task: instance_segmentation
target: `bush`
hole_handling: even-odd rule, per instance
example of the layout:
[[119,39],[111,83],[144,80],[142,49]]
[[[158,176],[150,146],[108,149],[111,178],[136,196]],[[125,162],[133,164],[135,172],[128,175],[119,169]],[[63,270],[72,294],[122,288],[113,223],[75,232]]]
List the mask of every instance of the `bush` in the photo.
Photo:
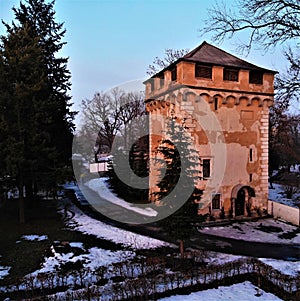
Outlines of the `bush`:
[[286,198],[291,199],[293,199],[291,198],[295,195],[294,194],[298,192],[298,188],[293,186],[285,186],[284,189],[284,191]]

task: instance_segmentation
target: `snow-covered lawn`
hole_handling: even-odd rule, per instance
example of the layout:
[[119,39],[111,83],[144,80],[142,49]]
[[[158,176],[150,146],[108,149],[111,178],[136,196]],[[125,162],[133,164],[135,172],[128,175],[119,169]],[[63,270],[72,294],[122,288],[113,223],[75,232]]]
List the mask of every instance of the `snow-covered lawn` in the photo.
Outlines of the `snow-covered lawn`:
[[94,219],[86,215],[79,209],[73,205],[69,203],[69,210],[75,214],[73,218],[68,221],[67,224],[70,228],[81,232],[87,234],[95,235],[96,237],[104,239],[111,241],[115,243],[121,244],[127,247],[131,247],[133,249],[151,249],[159,247],[173,247],[174,245],[152,238],[138,234],[109,225],[100,221]]
[[260,295],[261,293],[260,299],[256,296],[257,292],[257,288],[249,282],[247,280],[246,282],[235,284],[227,287],[221,286],[217,289],[209,289],[209,290],[192,293],[188,295],[178,295],[165,298],[158,300],[165,301],[198,301],[202,300],[209,301],[217,301],[215,300],[226,301],[232,300],[239,301],[252,301],[263,300],[265,301],[274,300],[278,301],[283,300],[270,293],[267,293],[259,289]]
[[107,266],[113,263],[125,261],[131,259],[135,256],[135,253],[131,251],[113,251],[101,249],[102,248],[93,247],[87,250],[83,250],[83,244],[78,242],[74,243],[70,243],[71,248],[78,248],[78,245],[82,247],[83,253],[79,255],[75,255],[72,251],[68,253],[61,253],[57,252],[53,246],[51,247],[52,255],[48,257],[46,257],[41,269],[37,270],[30,275],[36,275],[40,273],[54,272],[58,270],[63,264],[70,262],[74,263],[78,261],[82,262],[84,268],[88,268],[93,271],[99,267],[103,266]]
[[292,262],[291,261],[277,260],[270,258],[259,258],[259,260],[268,265],[273,267],[275,269],[286,275],[295,276],[297,276],[298,273],[300,273],[300,261]]
[[222,226],[206,227],[199,229],[199,232],[206,234],[236,239],[248,241],[261,242],[271,243],[286,244],[300,244],[300,233],[295,233],[295,238],[288,239],[281,237],[282,234],[297,231],[298,227],[276,220],[269,218],[271,219],[262,219],[258,221],[244,222],[235,223],[231,225]]
[[269,199],[276,202],[287,205],[289,206],[298,208],[297,204],[299,204],[300,202],[300,188],[294,188],[295,190],[295,192],[290,200],[286,196],[285,189],[286,191],[286,185],[277,184],[273,184],[273,188],[272,190],[269,186]]

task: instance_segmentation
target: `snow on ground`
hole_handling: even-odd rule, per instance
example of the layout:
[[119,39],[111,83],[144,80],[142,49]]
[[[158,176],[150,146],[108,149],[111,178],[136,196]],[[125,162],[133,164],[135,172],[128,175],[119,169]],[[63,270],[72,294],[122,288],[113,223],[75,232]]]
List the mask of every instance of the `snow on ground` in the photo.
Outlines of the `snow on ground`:
[[146,216],[157,216],[158,212],[156,211],[152,208],[148,207],[144,208],[138,207],[133,204],[129,203],[122,199],[116,196],[109,188],[107,182],[107,178],[95,178],[97,179],[93,179],[86,183],[87,186],[91,189],[99,194],[99,196],[107,201],[124,208]]
[[41,241],[48,240],[48,236],[46,235],[37,235],[33,234],[35,235],[24,235],[20,238],[23,240],[32,241]]
[[183,301],[181,300],[190,301],[196,301],[203,300],[207,301],[226,300],[235,300],[252,301],[263,300],[267,301],[272,300],[280,301],[281,299],[271,293],[267,293],[261,290],[258,291],[263,295],[260,298],[256,296],[257,292],[257,288],[249,282],[247,280],[246,282],[235,284],[227,287],[221,286],[217,289],[211,289],[204,291],[195,292],[188,295],[178,295],[165,298],[158,300],[169,301]]
[[4,266],[0,266],[0,280],[9,275],[9,271],[11,268],[12,267]]
[[[53,246],[51,248],[52,256],[46,257],[42,265],[41,269],[35,271],[30,275],[36,275],[40,273],[53,272],[57,270],[60,266],[68,262],[72,262],[74,263],[78,261],[84,262],[83,266],[92,270],[94,270],[101,266],[107,266],[113,263],[120,262],[133,258],[135,255],[135,253],[131,251],[113,251],[101,249],[102,248],[92,247],[82,254],[75,256],[73,252],[66,253],[62,253],[56,252]],[[82,246],[82,243],[70,243],[70,246]]]
[[75,248],[84,249],[83,243],[81,242],[71,242],[69,243],[70,247]]
[[294,193],[291,199],[286,198],[286,194],[285,192],[286,186],[284,185],[277,184],[273,184],[273,187],[274,189],[269,188],[269,199],[276,202],[287,205],[289,206],[298,208],[297,203],[299,203],[300,201],[300,189],[298,189],[298,191]]
[[[300,273],[300,261],[290,261],[280,260],[269,258],[258,258],[260,261],[268,265],[286,275],[295,276],[299,273]],[[229,262],[236,261],[240,259],[245,259],[249,257],[245,256],[241,256],[222,253],[218,252],[210,251],[206,251],[205,254],[205,258],[204,256],[203,261],[209,264],[216,265],[220,265],[225,264]]]
[[79,209],[73,205],[71,205],[70,209],[75,215],[66,223],[73,229],[82,232],[82,233],[94,235],[100,238],[112,241],[134,249],[151,249],[165,246],[169,247],[173,247],[173,245],[169,243],[135,233],[115,227],[94,219],[86,215]]
[[296,164],[290,167],[290,172],[297,172],[295,173],[300,172],[300,164]]
[[[277,220],[271,219],[262,219],[258,221],[243,222],[235,223],[231,225],[222,226],[206,227],[199,229],[199,232],[206,234],[224,237],[242,240],[249,241],[270,243],[287,244],[300,244],[300,233],[295,234],[296,236],[290,239],[280,238],[281,234],[295,231],[299,228]],[[276,228],[279,232],[275,232]]]
[[206,251],[207,257],[203,258],[205,259],[203,260],[209,264],[217,265],[221,265],[226,263],[241,259],[246,257],[234,255],[222,253],[211,251]]
[[298,273],[300,273],[300,261],[292,262],[291,261],[277,260],[269,258],[259,258],[259,260],[266,264],[271,266],[275,269],[279,271],[284,274],[293,276],[297,276]]
[[[5,266],[1,266],[0,264],[0,280],[9,275],[9,271],[11,268],[12,267]],[[2,257],[0,254],[0,258]]]

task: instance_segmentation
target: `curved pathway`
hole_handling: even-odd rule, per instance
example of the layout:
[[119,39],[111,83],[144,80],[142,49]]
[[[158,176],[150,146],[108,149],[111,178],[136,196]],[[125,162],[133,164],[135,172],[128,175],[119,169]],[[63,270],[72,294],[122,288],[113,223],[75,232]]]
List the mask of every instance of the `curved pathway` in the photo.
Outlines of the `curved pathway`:
[[[294,261],[299,260],[300,262],[300,245],[275,244],[271,243],[253,242],[221,237],[212,235],[204,234],[195,231],[189,240],[186,241],[186,246],[196,248],[204,248],[208,250],[225,253],[244,256],[249,256],[261,258],[270,258]],[[118,227],[148,236],[176,244],[177,242],[173,239],[156,224],[133,225],[125,224],[112,220],[100,213],[92,209],[92,207],[81,208],[85,213],[91,217],[102,221],[114,226]],[[109,202],[103,198],[103,206],[109,206]],[[90,190],[89,190],[89,194],[97,194]],[[97,198],[99,199],[98,193]]]

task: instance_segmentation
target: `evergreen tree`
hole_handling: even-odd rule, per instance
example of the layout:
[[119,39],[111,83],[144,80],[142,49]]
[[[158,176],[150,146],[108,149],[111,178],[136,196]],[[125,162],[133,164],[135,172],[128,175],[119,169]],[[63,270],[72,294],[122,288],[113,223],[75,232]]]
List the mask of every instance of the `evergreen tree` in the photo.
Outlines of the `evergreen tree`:
[[[196,201],[200,200],[202,193],[203,192],[196,187],[196,181],[200,178],[199,169],[199,153],[194,149],[192,139],[186,132],[187,129],[179,125],[179,121],[173,117],[168,120],[166,138],[160,144],[156,151],[163,155],[163,159],[158,159],[157,166],[162,166],[166,165],[166,171],[163,167],[159,173],[166,173],[158,185],[159,190],[155,193],[156,197],[163,200],[166,196],[170,194],[179,183],[179,179],[181,176],[180,189],[173,196],[174,202],[182,202],[181,197],[181,191],[191,191],[190,196],[176,212],[160,222],[161,226],[175,239],[179,240],[180,244],[180,252],[182,257],[184,254],[184,241],[190,237],[193,229],[193,220],[196,218],[198,205]],[[172,202],[173,200],[171,200],[170,206],[173,206]],[[201,220],[198,217],[198,222]],[[182,164],[184,160],[186,162]],[[182,177],[182,173],[185,175]]]
[[155,150],[164,157],[161,159],[157,159],[157,166],[166,166],[166,170],[162,167],[158,172],[162,174],[165,172],[164,176],[158,185],[159,189],[155,194],[157,198],[162,199],[172,191],[177,184],[180,177],[184,174],[184,177],[182,177],[180,190],[186,190],[192,191],[191,186],[195,187],[196,183],[200,176],[199,171],[200,157],[197,151],[194,147],[193,138],[187,133],[188,129],[184,125],[180,125],[180,121],[175,117],[167,118],[167,126],[166,124],[167,131],[165,134],[165,138],[160,143],[159,147]]
[[[72,131],[74,128],[73,120],[76,113],[70,110],[70,105],[71,96],[67,94],[71,87],[70,80],[71,75],[67,68],[68,58],[57,57],[57,54],[66,43],[62,41],[66,31],[63,27],[63,23],[56,22],[55,17],[55,12],[54,7],[55,1],[48,2],[44,0],[26,0],[25,4],[20,3],[20,8],[13,8],[16,18],[20,24],[29,24],[34,35],[40,37],[39,44],[43,51],[43,60],[48,83],[48,88],[46,97],[49,97],[49,122],[47,128],[48,135],[50,140],[50,147],[56,148],[56,156],[52,165],[53,170],[52,174],[56,174],[53,180],[60,174],[62,168],[71,157]],[[48,184],[55,184],[53,182]]]
[[66,166],[70,163],[73,123],[74,113],[70,111],[70,97],[67,93],[70,88],[70,75],[66,65],[67,59],[56,57],[56,52],[60,50],[64,43],[60,42],[64,34],[61,24],[57,24],[54,19],[53,1],[49,5],[43,0],[28,0],[26,4],[21,3],[19,9],[13,8],[18,24],[6,25],[8,35],[1,37],[0,52],[0,69],[3,75],[0,80],[1,134],[1,150],[0,154],[2,163],[0,169],[1,175],[8,174],[16,178],[18,184],[20,199],[20,221],[24,222],[23,201],[23,186],[26,185],[26,195],[28,199],[32,199],[33,190],[37,191],[37,185],[49,189],[55,186],[60,179]]
[[44,76],[42,58],[42,50],[38,44],[38,37],[32,37],[29,26],[25,25],[24,27],[18,27],[9,30],[9,34],[7,38],[2,37],[3,46],[1,50],[3,76],[0,85],[0,91],[7,91],[1,98],[2,124],[2,128],[4,136],[1,140],[2,157],[5,163],[2,171],[16,178],[18,184],[20,199],[20,221],[24,222],[23,203],[23,186],[29,182],[32,178],[34,169],[36,165],[37,155],[42,148],[42,144],[38,142],[43,140],[43,134],[37,126],[36,111],[38,104],[35,100],[39,100],[42,95],[40,95],[46,84],[46,77]]

